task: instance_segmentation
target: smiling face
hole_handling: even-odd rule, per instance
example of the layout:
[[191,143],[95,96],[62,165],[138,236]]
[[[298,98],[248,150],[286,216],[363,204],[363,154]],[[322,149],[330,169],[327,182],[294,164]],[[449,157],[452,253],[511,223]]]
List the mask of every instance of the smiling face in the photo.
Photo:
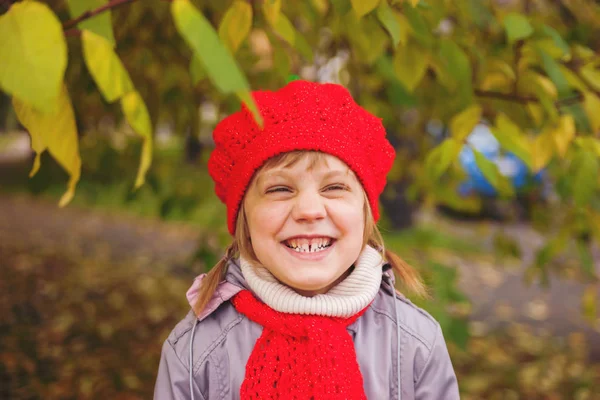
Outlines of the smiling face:
[[306,296],[324,293],[344,278],[352,264],[356,261],[363,247],[365,215],[365,195],[360,182],[346,164],[334,156],[307,152],[295,163],[264,168],[259,171],[250,184],[245,197],[243,207],[253,250],[260,264],[269,270],[279,281]]

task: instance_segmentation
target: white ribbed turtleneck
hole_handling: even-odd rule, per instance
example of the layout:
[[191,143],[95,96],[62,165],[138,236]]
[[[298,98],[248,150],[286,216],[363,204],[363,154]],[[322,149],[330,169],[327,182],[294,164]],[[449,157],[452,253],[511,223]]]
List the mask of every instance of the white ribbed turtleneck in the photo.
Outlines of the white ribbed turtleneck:
[[362,310],[374,299],[381,284],[383,260],[379,252],[370,246],[366,246],[356,262],[353,270],[344,280],[324,294],[319,294],[312,297],[302,296],[289,287],[279,282],[264,266],[253,266],[246,260],[240,257],[241,270],[245,280],[254,293],[265,303],[273,309],[280,312],[302,314],[307,314],[340,317],[349,317]]

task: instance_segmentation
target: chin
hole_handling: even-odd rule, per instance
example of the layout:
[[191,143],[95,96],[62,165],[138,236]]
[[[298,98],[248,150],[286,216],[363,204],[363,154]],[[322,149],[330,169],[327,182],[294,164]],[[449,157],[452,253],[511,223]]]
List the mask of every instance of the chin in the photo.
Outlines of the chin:
[[297,284],[293,280],[285,284],[299,293],[306,295],[305,293],[309,292],[313,292],[313,294],[319,294],[326,293],[331,287],[335,286],[336,278],[331,280],[315,280],[307,282],[306,280],[303,280],[301,284]]

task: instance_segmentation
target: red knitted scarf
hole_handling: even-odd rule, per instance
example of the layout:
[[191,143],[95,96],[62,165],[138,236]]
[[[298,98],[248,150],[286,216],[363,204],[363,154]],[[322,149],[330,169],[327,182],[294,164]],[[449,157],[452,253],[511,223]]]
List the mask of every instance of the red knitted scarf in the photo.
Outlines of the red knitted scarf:
[[245,290],[238,293],[232,300],[236,309],[251,320],[263,326],[263,331],[256,343],[247,363],[245,375],[240,394],[242,400],[300,399],[313,400],[366,399],[362,377],[356,357],[353,341],[346,328],[364,313],[367,308],[348,318],[342,318],[282,313],[274,310],[254,297],[249,291]]

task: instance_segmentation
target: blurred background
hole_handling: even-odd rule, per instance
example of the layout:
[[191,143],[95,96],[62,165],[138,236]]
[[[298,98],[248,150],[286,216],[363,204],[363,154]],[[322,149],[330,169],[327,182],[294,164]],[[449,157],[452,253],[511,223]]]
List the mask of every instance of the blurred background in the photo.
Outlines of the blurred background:
[[[600,56],[600,4],[584,0],[435,0],[407,1],[369,0],[251,1],[185,0],[210,22],[227,54],[232,55],[251,89],[276,89],[295,78],[345,84],[358,103],[382,118],[398,156],[382,199],[383,215],[380,225],[387,245],[422,272],[432,292],[432,300],[413,299],[441,322],[464,399],[600,399],[600,318],[598,310],[600,262]],[[48,1],[44,2],[63,24],[69,56],[64,78],[74,109],[81,169],[73,200],[65,207],[57,206],[73,173],[48,152],[41,154],[41,169],[30,178],[35,156],[28,131],[12,104],[9,88],[0,93],[0,399],[151,399],[163,340],[189,309],[184,294],[195,276],[214,266],[228,242],[225,207],[217,200],[205,164],[213,146],[211,132],[217,122],[240,107],[239,99],[218,83],[231,79],[229,63],[216,73],[209,56],[189,42],[190,33],[178,25],[174,5],[184,1]],[[152,124],[152,163],[140,188],[134,188],[144,141],[116,103],[106,99],[82,49],[81,34],[86,28],[114,41],[114,50],[146,105]],[[18,3],[0,0],[0,25]],[[75,25],[66,22],[101,7],[109,9]]]

